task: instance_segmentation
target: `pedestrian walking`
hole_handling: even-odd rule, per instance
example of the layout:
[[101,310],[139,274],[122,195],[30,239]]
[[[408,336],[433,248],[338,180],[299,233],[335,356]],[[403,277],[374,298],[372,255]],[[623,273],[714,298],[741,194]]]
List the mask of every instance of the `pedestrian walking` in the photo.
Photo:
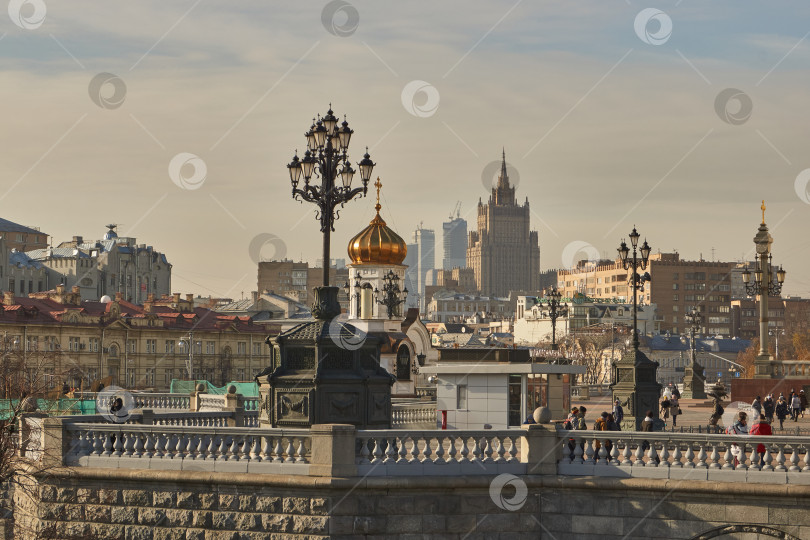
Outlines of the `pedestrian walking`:
[[[764,415],[761,415],[757,421],[751,427],[749,431],[749,435],[772,435],[772,430],[770,425],[765,420]],[[763,444],[759,444],[756,451],[760,459],[759,467],[763,467],[765,463],[764,455],[765,451],[765,447]]]
[[805,410],[807,407],[808,402],[804,389],[803,389],[799,391],[800,405],[800,413],[802,417],[803,419]]
[[763,413],[769,423],[773,422],[774,411],[775,407],[775,403],[773,399],[773,396],[769,394],[766,397],[763,403]]
[[751,408],[752,406],[752,413],[754,418],[759,418],[759,416],[763,414],[762,406],[761,401],[761,397],[757,395],[752,403]]
[[661,403],[660,414],[661,418],[666,422],[669,416],[671,403],[670,398],[666,396],[666,392],[664,398]]
[[[726,434],[735,435],[744,435],[749,433],[749,428],[747,424],[747,414],[741,410],[737,415],[736,421],[726,429]],[[731,446],[730,451],[734,458],[734,467],[736,468],[739,464],[740,458],[744,459],[741,448],[736,444],[732,443]]]
[[799,395],[794,393],[791,402],[791,414],[794,422],[797,422],[799,414],[801,411],[801,400]]
[[616,424],[618,425],[620,430],[621,423],[623,419],[624,414],[623,409],[618,398],[614,402],[613,412],[612,414]]
[[784,429],[783,425],[784,421],[788,415],[788,405],[783,395],[780,395],[775,407],[775,412],[776,416],[779,420],[780,424],[780,429]]
[[677,426],[677,418],[681,411],[679,405],[679,398],[673,394],[673,396],[670,400],[670,405],[669,409],[672,417],[672,425],[673,427]]
[[[653,414],[653,410],[648,410],[644,419],[641,424],[641,431],[646,432],[652,432],[654,423]],[[650,448],[650,443],[645,439],[642,443],[642,451],[645,452]],[[660,459],[656,453],[656,459],[657,463],[660,463]]]

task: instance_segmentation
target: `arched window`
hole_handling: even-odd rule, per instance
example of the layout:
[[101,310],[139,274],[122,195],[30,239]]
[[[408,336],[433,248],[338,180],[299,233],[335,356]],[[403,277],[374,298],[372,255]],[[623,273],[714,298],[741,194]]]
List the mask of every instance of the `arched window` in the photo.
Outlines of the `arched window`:
[[119,350],[117,345],[114,344],[110,346],[109,351],[109,357],[112,358],[117,358],[118,356]]
[[396,360],[396,376],[398,380],[411,380],[411,364],[410,353],[408,347],[404,345],[401,345],[398,350]]

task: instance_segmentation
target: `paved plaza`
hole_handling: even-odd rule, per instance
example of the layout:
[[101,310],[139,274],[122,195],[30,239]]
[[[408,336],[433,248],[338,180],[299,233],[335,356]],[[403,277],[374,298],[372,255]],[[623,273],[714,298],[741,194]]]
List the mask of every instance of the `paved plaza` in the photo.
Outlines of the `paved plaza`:
[[[691,427],[695,429],[699,426],[705,427],[709,424],[709,420],[712,410],[711,397],[704,400],[690,399],[680,399],[680,407],[684,413],[677,418],[677,427]],[[602,411],[612,411],[611,396],[595,396],[588,400],[583,400],[576,398],[572,398],[572,406],[583,406],[587,407],[586,419],[589,429]],[[729,425],[739,409],[750,411],[750,403],[739,402],[732,399],[722,402],[725,410],[722,422],[723,426]],[[784,423],[784,427],[788,432],[799,428],[803,434],[810,432],[810,410],[807,410],[803,419],[800,415],[796,423],[788,417]],[[773,427],[776,434],[780,424],[775,417]],[[667,421],[667,430],[672,430],[672,420],[670,417]]]

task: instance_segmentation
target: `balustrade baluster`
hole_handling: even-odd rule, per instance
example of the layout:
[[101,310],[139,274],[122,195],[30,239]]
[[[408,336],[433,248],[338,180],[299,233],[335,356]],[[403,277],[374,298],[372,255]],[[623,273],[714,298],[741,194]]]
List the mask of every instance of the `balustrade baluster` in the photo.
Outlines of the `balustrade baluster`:
[[444,457],[445,453],[444,446],[444,441],[445,437],[439,436],[438,435],[437,440],[436,458],[434,461],[435,463],[440,464],[447,463]]
[[294,450],[292,440],[292,438],[287,438],[287,445],[285,453],[286,453],[286,457],[284,460],[285,463],[293,463],[294,461],[293,454],[294,456]]
[[143,434],[134,434],[135,439],[134,444],[132,456],[136,458],[141,458],[143,455]]
[[632,465],[630,458],[632,454],[631,449],[631,440],[622,440],[621,442],[625,445],[621,453],[623,458],[621,462],[621,466],[628,466]]
[[406,446],[407,439],[408,438],[404,437],[400,439],[400,443],[398,449],[398,453],[397,451],[398,456],[396,460],[397,463],[407,463],[407,458],[408,452]]
[[423,462],[428,462],[432,461],[431,455],[432,451],[431,444],[432,438],[428,436],[424,438]]
[[609,455],[610,459],[609,464],[613,466],[618,466],[619,464],[618,458],[619,454],[618,447],[619,441],[614,439]]
[[804,452],[804,457],[802,461],[803,465],[801,469],[802,472],[806,472],[810,471],[810,449],[807,444],[802,444],[801,447]]
[[778,453],[775,459],[776,464],[774,468],[775,471],[786,471],[784,450],[785,444],[783,443],[778,443]]
[[472,455],[469,460],[475,462],[480,462],[482,459],[482,453],[481,449],[479,445],[479,440],[477,437],[473,437],[474,445],[472,449]]
[[115,442],[113,446],[114,451],[111,455],[119,457],[123,455],[123,435],[120,431],[115,434]]
[[490,437],[486,436],[483,439],[484,442],[483,447],[483,453],[485,457],[482,459],[483,463],[492,463],[493,461],[492,457],[493,450],[490,443]]
[[592,440],[586,439],[582,439],[582,441],[584,446],[583,451],[585,456],[584,463],[587,465],[594,465],[595,461],[594,456],[595,455],[594,446]]
[[283,449],[281,445],[281,437],[276,437],[275,439],[276,443],[274,447],[273,456],[273,463],[283,463]]
[[498,436],[494,451],[494,453],[496,456],[495,463],[505,463],[506,459],[504,458],[505,450],[503,442],[503,437]]
[[216,450],[216,455],[215,459],[219,461],[223,461],[227,460],[227,453],[229,446],[227,443],[227,437],[223,434],[217,434],[216,436],[218,443]]
[[647,460],[645,466],[650,467],[659,467],[659,460],[656,447],[656,441],[650,441],[650,445],[649,449],[647,453]]
[[227,460],[232,461],[239,461],[240,459],[239,452],[240,454],[240,446],[239,444],[240,440],[240,436],[234,434],[231,438],[231,443],[228,449],[227,454]]
[[598,460],[597,464],[603,466],[607,466],[607,461],[608,453],[605,445],[606,439],[601,439],[600,441],[599,448],[597,454]]
[[93,448],[92,454],[95,456],[101,456],[104,451],[104,439],[105,441],[104,433],[95,432],[91,432],[93,436],[92,444]]
[[708,456],[706,452],[705,447],[706,443],[701,441],[699,444],[700,445],[700,449],[697,455],[697,461],[696,468],[708,468],[708,464],[706,462]]
[[635,454],[635,460],[633,464],[635,466],[645,466],[644,458],[644,454],[643,443],[639,442],[636,449]]
[[448,437],[449,440],[448,457],[446,458],[448,462],[453,462],[457,461],[456,437],[451,435],[452,436]]
[[396,441],[396,437],[384,437],[384,443],[385,447],[383,463],[393,463],[395,460],[396,452],[394,449]]
[[584,456],[584,446],[580,444],[581,438],[575,436],[574,440],[573,463],[578,464],[584,464],[583,454]]
[[762,467],[762,471],[773,471],[774,469],[772,462],[772,456],[770,450],[770,444],[765,444],[764,461],[764,466]]
[[798,445],[794,443],[791,446],[790,467],[789,465],[788,471],[793,472],[798,472],[801,470],[798,466],[799,458]]
[[670,455],[668,449],[669,443],[670,441],[666,440],[662,442],[662,447],[661,451],[659,455],[660,460],[659,467],[670,467],[669,459]]
[[722,465],[722,469],[734,469],[734,458],[731,452],[731,444],[727,443],[725,446],[726,449],[723,458],[724,464]]
[[711,462],[708,466],[709,469],[720,469],[719,460],[719,455],[717,449],[718,443],[712,443],[712,451],[710,457]]
[[306,456],[305,439],[302,437],[298,439],[299,443],[296,453],[296,463],[307,463]]
[[467,437],[461,437],[461,452],[460,450],[461,455],[459,461],[467,462],[469,459],[468,457],[470,452],[468,446],[469,441]]
[[155,452],[155,446],[154,435],[151,431],[145,433],[144,454],[144,458],[151,458],[155,455],[154,450]]
[[374,442],[374,446],[373,450],[371,454],[374,456],[371,460],[371,463],[375,464],[381,462],[381,456],[383,455],[382,451],[380,447],[380,440],[378,436],[372,439]]
[[756,449],[758,448],[757,444],[752,444],[752,450],[750,459],[751,463],[748,469],[760,470],[760,456]]

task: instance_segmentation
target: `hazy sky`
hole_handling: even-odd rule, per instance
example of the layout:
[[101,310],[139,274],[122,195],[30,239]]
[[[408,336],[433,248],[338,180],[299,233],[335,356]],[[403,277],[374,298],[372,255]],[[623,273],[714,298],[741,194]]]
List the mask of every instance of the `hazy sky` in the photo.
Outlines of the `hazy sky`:
[[[1,105],[3,113],[0,195],[5,219],[40,227],[58,243],[75,235],[99,239],[108,223],[120,223],[119,233],[166,252],[173,267],[175,292],[236,297],[256,288],[256,251],[313,261],[320,256],[321,238],[311,205],[292,201],[286,167],[315,114],[332,107],[355,131],[349,153],[356,164],[368,144],[383,184],[383,218],[409,242],[418,222],[438,232],[459,199],[462,215],[473,221],[477,200],[489,196],[481,175],[505,148],[520,202],[528,196],[540,239],[542,269],[557,268],[595,253],[610,255],[635,224],[656,252],[677,249],[685,259],[737,260],[751,255],[761,199],[766,199],[775,262],[785,264],[787,293],[810,296],[810,170],[810,106],[810,5],[806,2],[675,1],[654,4],[626,1],[323,2],[216,2],[205,0],[116,2],[13,0],[0,20]],[[373,196],[346,204],[333,234],[332,257],[344,257],[346,244],[373,216]]]

